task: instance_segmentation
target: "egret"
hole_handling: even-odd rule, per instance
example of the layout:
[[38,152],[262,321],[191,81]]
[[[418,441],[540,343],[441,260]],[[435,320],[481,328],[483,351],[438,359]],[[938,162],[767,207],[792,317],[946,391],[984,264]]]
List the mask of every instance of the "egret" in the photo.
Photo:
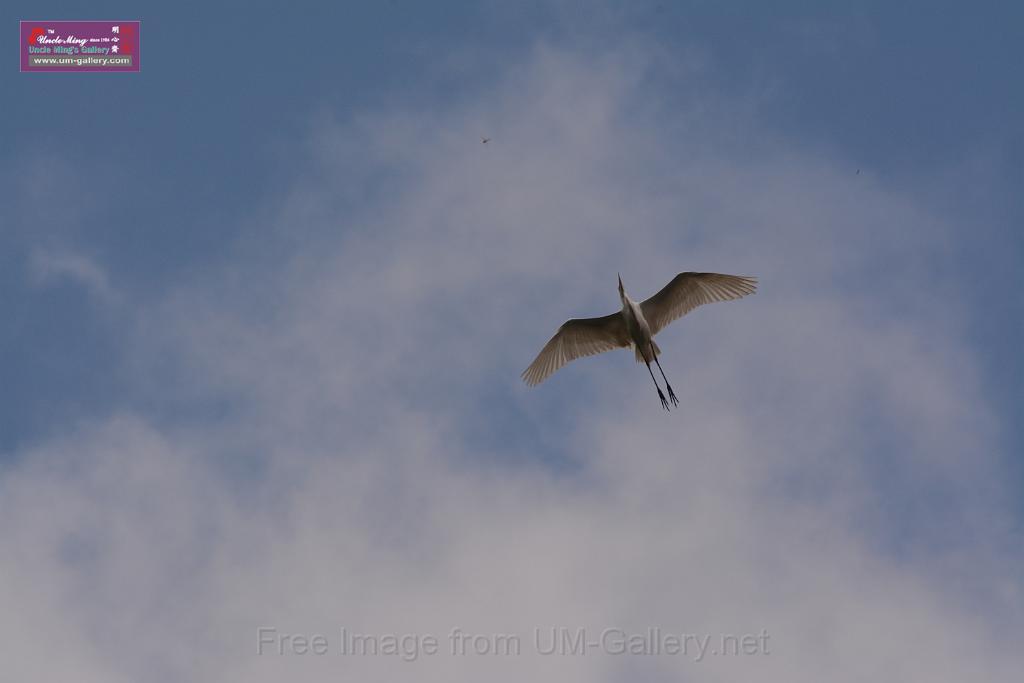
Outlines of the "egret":
[[[620,275],[617,282],[622,308],[620,312],[596,318],[570,319],[561,326],[521,376],[529,387],[539,384],[569,361],[619,348],[633,348],[637,362],[645,363],[655,385],[663,408],[669,410],[668,400],[678,407],[678,401],[658,360],[661,350],[652,338],[669,324],[703,304],[737,299],[756,292],[757,278],[713,273],[684,272],[679,274],[657,293],[642,302],[636,303],[626,294]],[[651,361],[657,365],[665,383],[669,396],[667,401],[650,367]]]

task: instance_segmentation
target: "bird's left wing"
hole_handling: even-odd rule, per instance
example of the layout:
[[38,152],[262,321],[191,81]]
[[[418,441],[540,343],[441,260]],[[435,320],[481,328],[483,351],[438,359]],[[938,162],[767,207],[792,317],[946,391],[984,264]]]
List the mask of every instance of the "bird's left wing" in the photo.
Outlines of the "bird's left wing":
[[547,343],[532,363],[522,374],[522,378],[528,385],[533,386],[540,383],[568,362],[581,357],[593,355],[630,345],[624,319],[620,312],[603,317],[567,320]]
[[701,305],[714,302],[732,300],[751,294],[756,290],[757,279],[752,277],[710,273],[685,272],[678,275],[660,291],[640,304],[641,309],[653,335],[675,320]]

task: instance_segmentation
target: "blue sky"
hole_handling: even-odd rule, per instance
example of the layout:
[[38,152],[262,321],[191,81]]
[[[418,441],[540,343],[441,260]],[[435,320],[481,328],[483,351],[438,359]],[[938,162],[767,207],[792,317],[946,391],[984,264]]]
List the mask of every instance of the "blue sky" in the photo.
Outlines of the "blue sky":
[[[852,679],[896,667],[881,643],[891,632],[928,657],[901,670],[904,681],[995,676],[1020,664],[998,645],[1021,634],[1020,554],[1022,451],[1024,197],[1024,89],[1018,83],[1022,10],[1008,2],[967,9],[955,3],[864,3],[838,10],[819,3],[445,3],[391,2],[367,4],[252,5],[197,9],[116,3],[14,4],[7,19],[141,18],[141,74],[0,74],[9,104],[1,111],[0,336],[5,391],[0,398],[0,539],[31,550],[0,567],[0,574],[38,578],[17,607],[37,614],[26,631],[9,622],[0,631],[31,642],[41,633],[70,644],[62,664],[31,648],[16,666],[27,675],[155,676],[154,680],[370,675],[497,678],[492,661],[435,660],[392,671],[387,663],[250,657],[254,627],[444,631],[453,625],[525,633],[538,624],[666,624],[709,632],[770,630],[785,646],[771,664],[746,659],[705,666],[661,659],[512,662],[500,675],[619,680],[740,675],[812,680],[839,659]],[[683,409],[664,417],[642,371],[624,353],[577,362],[531,391],[517,377],[563,318],[611,312],[617,271],[634,298],[646,297],[680,269],[757,274],[762,289],[753,299],[694,312],[659,340]],[[977,648],[975,658],[931,654],[961,637]],[[197,663],[178,660],[165,644],[208,651]],[[691,590],[666,583],[682,565]],[[717,605],[702,585],[736,598]],[[839,624],[831,604],[859,617]]]
[[[594,50],[623,36],[651,39],[680,57],[696,55],[707,67],[698,77],[702,90],[741,100],[767,129],[870,172],[896,191],[912,192],[970,219],[973,231],[959,243],[958,273],[973,306],[972,332],[998,397],[1015,406],[1022,386],[1020,299],[1003,294],[1020,288],[1021,245],[1012,228],[1021,224],[1024,94],[1013,84],[1020,12],[999,4],[964,12],[927,3],[858,5],[841,11],[801,2],[760,8],[699,3],[652,3],[606,12],[586,12],[579,3],[527,3],[514,11],[485,3],[456,3],[442,12],[398,0],[371,8],[363,5],[314,6],[297,12],[255,6],[196,17],[191,12],[102,3],[90,12],[140,15],[147,23],[145,75],[129,78],[31,77],[7,71],[5,90],[37,105],[7,109],[0,120],[10,132],[4,144],[7,210],[4,289],[11,324],[0,342],[19,391],[6,394],[0,443],[6,449],[51,429],[55,409],[64,421],[82,412],[107,410],[121,394],[118,339],[86,310],[74,292],[33,287],[25,276],[26,253],[38,242],[67,240],[103,257],[105,266],[131,296],[143,300],[198,268],[221,262],[241,230],[255,197],[270,202],[297,163],[294,143],[318,115],[352,116],[389,102],[430,108],[475,91],[540,40],[575,42]],[[231,63],[207,64],[207,52],[165,48],[178,34],[211,46],[228,30],[242,55],[269,49],[251,74]],[[282,47],[295,36],[329,25],[332,38],[303,41],[301,50]],[[47,11],[55,16],[76,16],[76,5],[53,4]],[[971,164],[977,171],[949,179]],[[679,93],[665,92],[666,107]]]

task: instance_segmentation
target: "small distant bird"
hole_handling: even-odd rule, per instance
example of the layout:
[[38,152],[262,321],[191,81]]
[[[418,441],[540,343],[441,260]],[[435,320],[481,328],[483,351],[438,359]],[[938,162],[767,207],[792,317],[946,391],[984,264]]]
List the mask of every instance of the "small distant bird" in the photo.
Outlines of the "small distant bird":
[[537,385],[568,362],[580,357],[593,355],[619,348],[631,347],[634,351],[637,362],[644,362],[654,382],[663,408],[669,410],[669,405],[649,365],[654,361],[663,377],[672,404],[678,407],[678,401],[658,360],[661,350],[652,338],[670,323],[703,304],[737,299],[756,292],[757,278],[713,273],[684,272],[679,274],[660,291],[645,301],[637,303],[626,294],[619,275],[618,286],[622,308],[620,312],[597,318],[571,319],[562,325],[521,376],[529,386]]
[[856,175],[859,175],[860,173],[860,169],[857,169],[856,171]]
[[484,144],[488,143],[491,139],[492,138],[486,137],[482,137],[480,141]]

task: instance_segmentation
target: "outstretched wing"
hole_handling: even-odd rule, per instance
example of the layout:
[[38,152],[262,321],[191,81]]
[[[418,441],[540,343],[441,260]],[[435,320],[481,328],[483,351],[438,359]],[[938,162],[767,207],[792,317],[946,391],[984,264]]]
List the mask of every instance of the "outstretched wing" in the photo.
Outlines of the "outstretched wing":
[[547,343],[532,363],[522,374],[522,378],[528,385],[533,386],[540,383],[568,362],[581,357],[593,355],[629,345],[625,322],[620,312],[603,317],[567,320]]
[[640,304],[641,310],[650,328],[652,336],[672,322],[699,306],[708,303],[737,299],[755,292],[757,284],[756,278],[751,277],[709,273],[683,272],[678,275],[660,291]]

